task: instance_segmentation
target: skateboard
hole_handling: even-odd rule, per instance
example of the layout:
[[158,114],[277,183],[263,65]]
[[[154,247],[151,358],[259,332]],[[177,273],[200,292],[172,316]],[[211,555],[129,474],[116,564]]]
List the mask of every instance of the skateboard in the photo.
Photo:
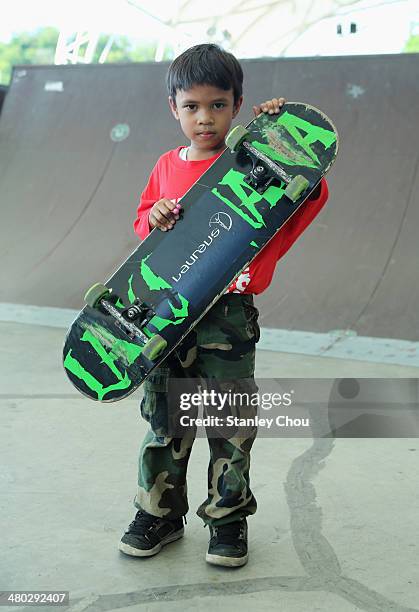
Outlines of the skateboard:
[[72,324],[66,336],[63,353],[63,366],[70,380],[81,393],[95,400],[110,402],[125,398],[141,385],[154,368],[161,364],[224,293],[237,277],[307,199],[334,162],[338,149],[338,133],[329,118],[319,110],[307,104],[290,102],[285,104],[277,115],[261,114],[246,126],[236,126],[226,137],[227,148],[181,199],[182,216],[168,233],[155,228],[104,284],[97,283],[90,288],[85,297],[86,304]]

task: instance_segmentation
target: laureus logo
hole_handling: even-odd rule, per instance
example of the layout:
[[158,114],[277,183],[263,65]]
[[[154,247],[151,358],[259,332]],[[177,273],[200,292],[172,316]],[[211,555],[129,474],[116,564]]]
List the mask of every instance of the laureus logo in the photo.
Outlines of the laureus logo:
[[213,215],[210,219],[209,224],[211,226],[217,225],[228,231],[231,229],[232,225],[232,220],[230,216],[226,213],[224,212],[217,212],[217,213]]
[[210,228],[212,228],[206,239],[205,238],[201,244],[200,243],[191,255],[180,268],[177,274],[173,275],[172,278],[175,282],[179,281],[183,275],[187,273],[195,262],[199,260],[200,256],[211,246],[214,241],[220,234],[221,230],[229,231],[232,226],[232,219],[227,213],[221,212],[217,212],[210,218],[209,223]]

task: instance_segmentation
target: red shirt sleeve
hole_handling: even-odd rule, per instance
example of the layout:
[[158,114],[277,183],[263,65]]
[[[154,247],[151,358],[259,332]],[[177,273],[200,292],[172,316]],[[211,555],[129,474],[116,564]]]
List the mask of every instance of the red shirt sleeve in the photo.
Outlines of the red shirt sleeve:
[[158,161],[152,171],[146,186],[140,197],[140,201],[137,210],[137,217],[133,224],[135,233],[143,240],[147,237],[152,229],[149,224],[149,214],[154,203],[160,199],[160,186],[158,166]]
[[280,242],[277,254],[277,260],[284,256],[297,239],[311,223],[318,214],[325,204],[328,198],[328,186],[326,180],[323,178],[320,184],[320,190],[315,199],[308,199],[286,223],[283,228],[279,232]]

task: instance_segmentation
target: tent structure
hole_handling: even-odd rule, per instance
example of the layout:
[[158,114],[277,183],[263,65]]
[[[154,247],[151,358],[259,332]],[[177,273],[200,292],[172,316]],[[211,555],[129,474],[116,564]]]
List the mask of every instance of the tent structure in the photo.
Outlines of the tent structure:
[[[217,43],[242,58],[285,55],[290,46],[311,28],[323,20],[338,15],[344,17],[347,12],[366,5],[375,7],[386,4],[389,0],[339,0],[323,0],[317,3],[310,0],[227,0],[212,2],[204,6],[200,0],[174,0],[170,3],[147,0],[114,0],[114,10],[131,8],[130,19],[138,22],[138,32],[144,31],[144,23],[152,23],[158,33],[159,43],[156,50],[155,61],[162,61],[165,50],[170,49],[174,56],[186,48],[204,41]],[[92,23],[91,27],[74,31],[63,29],[58,40],[55,64],[76,63],[90,63],[99,41],[99,32]],[[109,36],[108,42],[101,51],[99,63],[105,62],[113,41],[113,36]]]

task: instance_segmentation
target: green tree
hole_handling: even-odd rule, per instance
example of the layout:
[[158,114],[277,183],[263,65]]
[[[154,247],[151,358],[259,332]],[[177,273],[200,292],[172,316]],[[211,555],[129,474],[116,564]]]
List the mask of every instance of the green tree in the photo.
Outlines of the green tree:
[[[113,36],[111,47],[106,59],[106,63],[115,63],[134,62],[153,61],[156,53],[156,44],[140,45],[133,43],[128,37],[122,36]],[[101,55],[109,40],[109,35],[104,34],[100,37],[94,56],[94,62],[98,62]]]
[[58,32],[55,28],[47,27],[32,33],[25,32],[14,35],[9,43],[0,43],[0,83],[8,85],[13,65],[22,64],[52,64],[54,61],[55,49],[58,36]]
[[[0,43],[0,84],[9,84],[13,65],[26,64],[53,64],[59,32],[55,28],[49,27],[30,33],[25,32],[14,35],[9,43]],[[115,36],[106,59],[106,63],[120,63],[153,61],[155,56],[156,44],[136,44],[127,37],[123,36]],[[109,40],[109,35],[103,34],[100,38],[94,55],[93,62],[97,62]],[[164,54],[164,59],[172,59],[171,49],[167,48]]]
[[419,53],[419,35],[411,35],[406,44],[404,50],[404,52],[411,53]]

